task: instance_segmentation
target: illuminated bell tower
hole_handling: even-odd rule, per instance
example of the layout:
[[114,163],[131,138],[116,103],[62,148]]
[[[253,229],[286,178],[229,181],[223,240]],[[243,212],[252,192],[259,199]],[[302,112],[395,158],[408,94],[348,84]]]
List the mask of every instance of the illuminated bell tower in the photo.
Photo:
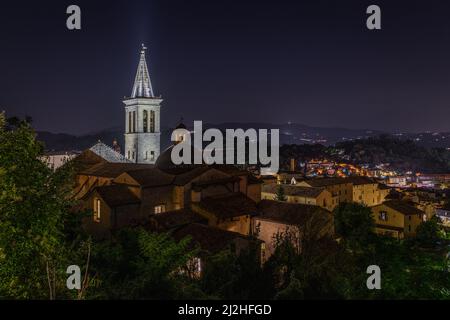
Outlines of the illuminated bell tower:
[[154,95],[148,70],[146,60],[146,47],[142,45],[138,67],[131,96],[123,100],[125,107],[125,157],[132,162],[150,164],[154,164],[160,153],[160,105],[163,100],[161,98]]

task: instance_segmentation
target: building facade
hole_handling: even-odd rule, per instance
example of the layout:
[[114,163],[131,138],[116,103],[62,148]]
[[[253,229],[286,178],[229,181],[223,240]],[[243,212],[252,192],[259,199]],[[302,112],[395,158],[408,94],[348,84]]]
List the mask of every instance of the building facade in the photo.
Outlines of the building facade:
[[390,200],[371,208],[375,222],[375,233],[382,235],[389,236],[400,239],[407,237],[412,237],[416,235],[416,229],[425,219],[426,215],[423,211],[418,209],[413,205],[407,202],[399,200]]

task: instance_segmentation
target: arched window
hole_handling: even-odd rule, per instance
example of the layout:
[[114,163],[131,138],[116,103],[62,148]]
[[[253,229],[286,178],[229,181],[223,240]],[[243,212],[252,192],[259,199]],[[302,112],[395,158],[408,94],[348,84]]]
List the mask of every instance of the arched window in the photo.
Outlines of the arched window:
[[155,111],[151,110],[150,113],[150,132],[155,132]]
[[148,132],[148,112],[149,111],[145,110],[143,112],[143,132]]
[[128,133],[131,133],[132,131],[132,117],[131,112],[128,112]]

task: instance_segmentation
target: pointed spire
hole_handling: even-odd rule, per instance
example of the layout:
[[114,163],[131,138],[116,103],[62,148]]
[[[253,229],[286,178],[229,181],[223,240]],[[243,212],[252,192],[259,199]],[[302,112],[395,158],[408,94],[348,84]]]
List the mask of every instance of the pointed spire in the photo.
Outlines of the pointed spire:
[[154,97],[154,95],[148,70],[146,61],[145,56],[147,48],[142,43],[142,48],[140,52],[140,59],[138,67],[132,92],[131,98],[142,97]]

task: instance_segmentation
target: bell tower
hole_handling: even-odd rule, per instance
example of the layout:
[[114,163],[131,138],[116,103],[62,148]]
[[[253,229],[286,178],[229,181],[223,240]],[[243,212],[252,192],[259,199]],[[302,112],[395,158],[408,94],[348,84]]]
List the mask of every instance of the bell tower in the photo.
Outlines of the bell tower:
[[156,97],[154,94],[146,61],[146,48],[143,44],[140,53],[140,58],[134,83],[131,96],[123,100],[125,107],[125,157],[129,160],[136,163],[154,164],[160,153],[160,105],[162,101],[161,97]]

